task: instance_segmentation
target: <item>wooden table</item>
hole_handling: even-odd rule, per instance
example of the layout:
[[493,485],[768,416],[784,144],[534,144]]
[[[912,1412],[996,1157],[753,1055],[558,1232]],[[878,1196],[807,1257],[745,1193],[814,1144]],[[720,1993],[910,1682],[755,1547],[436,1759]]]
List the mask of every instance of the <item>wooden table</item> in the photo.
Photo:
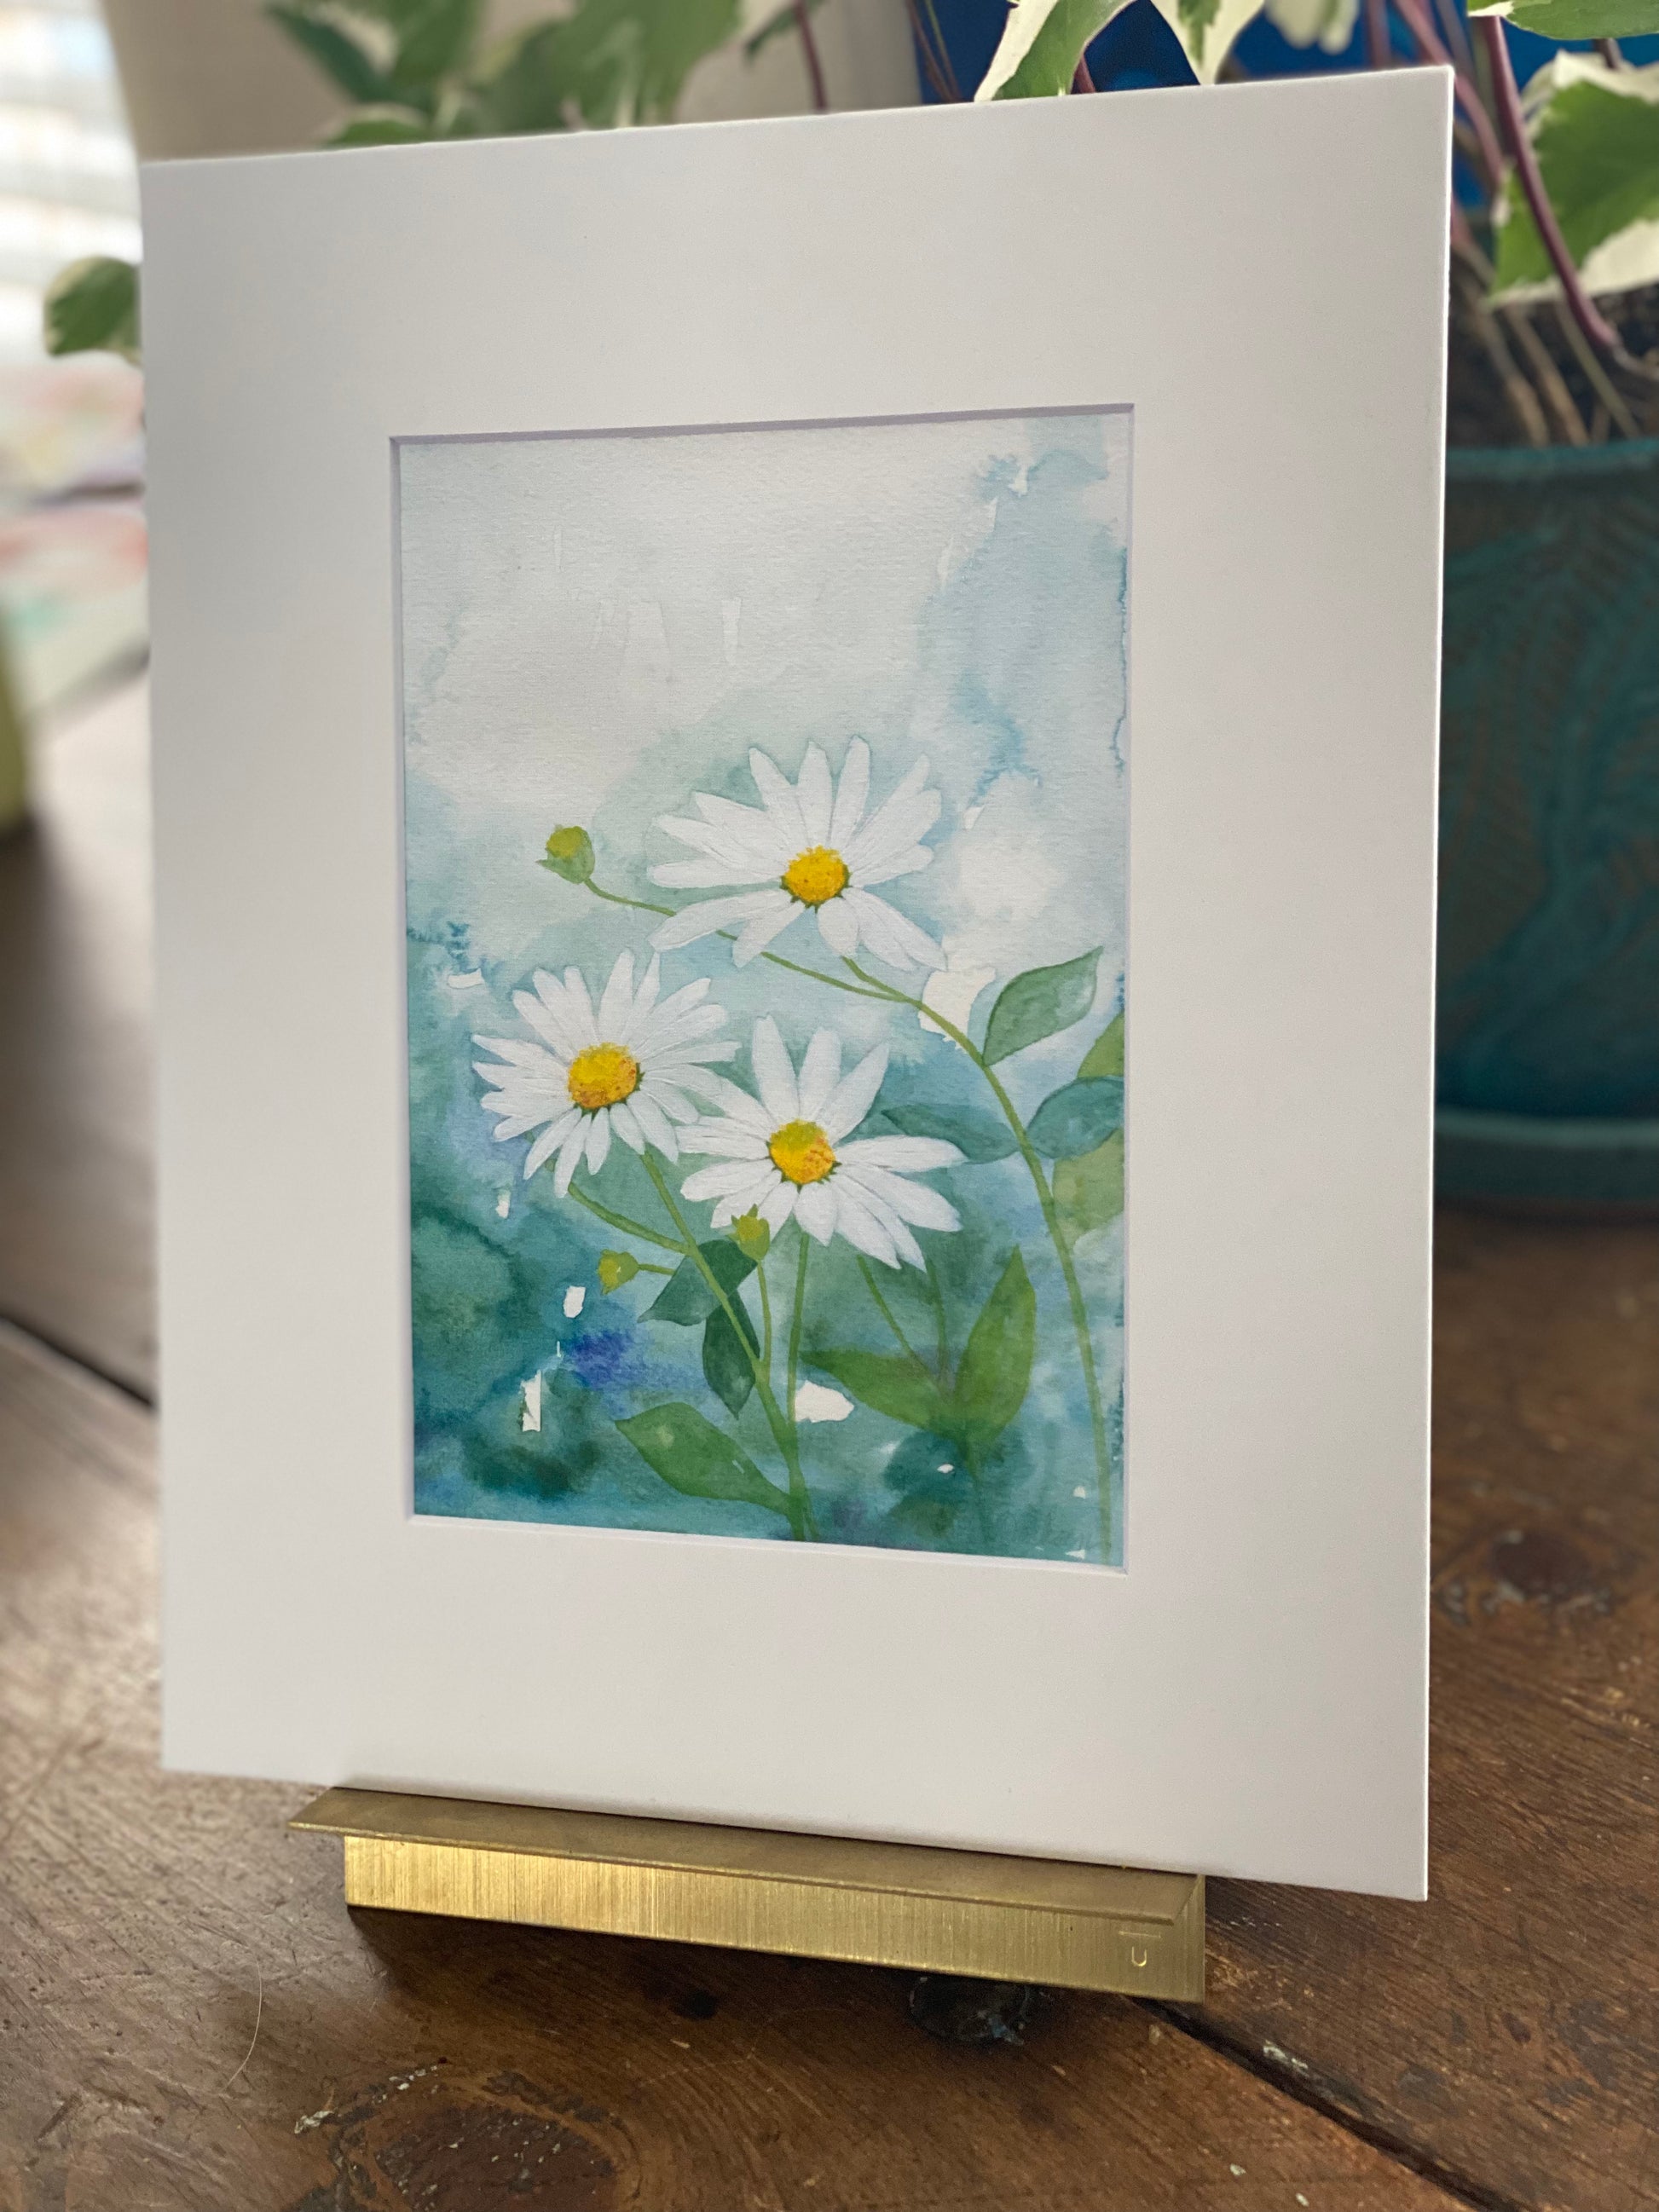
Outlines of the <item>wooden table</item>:
[[152,1374],[146,1231],[141,702],[130,694],[57,737],[49,750],[39,831],[0,859],[0,2212],[1115,2212],[1543,2206],[1599,2212],[1659,2206],[1659,1849],[1655,1765],[1659,1610],[1659,1230],[1442,1219],[1438,1264],[1432,1900],[1425,1907],[1214,1882],[1207,2002],[1182,2014],[1122,2000],[1042,1996],[988,2041],[957,2041],[981,2016],[924,2001],[934,2033],[912,2018],[913,1976],[343,1910],[337,1845],[283,1830],[302,1790],[162,1775],[156,1769]]

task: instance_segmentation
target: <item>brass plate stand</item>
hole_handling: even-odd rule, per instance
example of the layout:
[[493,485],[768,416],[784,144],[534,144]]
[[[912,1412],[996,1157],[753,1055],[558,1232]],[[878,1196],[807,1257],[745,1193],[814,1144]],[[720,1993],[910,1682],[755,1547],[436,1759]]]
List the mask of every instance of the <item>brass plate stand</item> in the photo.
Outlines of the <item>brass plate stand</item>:
[[343,1836],[347,1904],[623,1935],[1188,2001],[1203,1996],[1204,1885],[1200,1876],[724,1826],[336,1788],[317,1799],[290,1826]]

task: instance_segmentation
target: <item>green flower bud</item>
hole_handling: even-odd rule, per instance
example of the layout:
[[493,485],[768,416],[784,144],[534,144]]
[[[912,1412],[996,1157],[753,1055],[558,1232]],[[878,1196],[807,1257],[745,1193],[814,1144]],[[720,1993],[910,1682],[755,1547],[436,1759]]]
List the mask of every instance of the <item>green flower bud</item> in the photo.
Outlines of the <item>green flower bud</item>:
[[602,1293],[608,1297],[640,1273],[639,1262],[629,1253],[608,1249],[600,1254],[598,1263],[598,1273]]
[[596,861],[593,848],[588,832],[578,826],[556,827],[546,842],[544,860],[542,865],[572,884],[586,884],[592,877]]
[[771,1242],[770,1228],[754,1208],[734,1219],[731,1226],[731,1236],[744,1255],[758,1265],[766,1256]]

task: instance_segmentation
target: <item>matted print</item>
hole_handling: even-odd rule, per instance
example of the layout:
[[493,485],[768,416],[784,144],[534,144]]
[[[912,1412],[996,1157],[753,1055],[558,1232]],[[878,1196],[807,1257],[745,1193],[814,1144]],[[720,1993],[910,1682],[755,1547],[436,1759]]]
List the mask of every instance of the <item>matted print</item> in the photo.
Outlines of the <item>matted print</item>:
[[729,430],[401,442],[397,449],[406,819],[415,1508],[417,1513],[1112,1565],[1121,1563],[1127,629],[1131,416],[1103,411]]

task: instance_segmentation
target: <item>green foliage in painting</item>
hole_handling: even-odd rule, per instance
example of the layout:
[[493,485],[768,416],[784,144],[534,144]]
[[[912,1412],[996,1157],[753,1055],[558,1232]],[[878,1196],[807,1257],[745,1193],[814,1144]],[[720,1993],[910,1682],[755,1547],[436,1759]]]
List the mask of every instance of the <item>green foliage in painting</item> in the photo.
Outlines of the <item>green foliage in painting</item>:
[[[698,1262],[689,1257],[680,1262],[674,1273],[648,1311],[653,1318],[686,1326],[704,1322],[719,1310],[719,1302]],[[756,1261],[737,1243],[725,1238],[703,1243],[698,1247],[709,1272],[734,1304],[737,1289],[754,1270]]]
[[1123,1076],[1125,1072],[1124,1018],[1121,1012],[1091,1047],[1079,1070],[1079,1078],[1087,1080]]
[[835,1348],[812,1352],[810,1364],[830,1375],[855,1401],[909,1426],[948,1433],[951,1402],[942,1395],[936,1380],[918,1360],[853,1348]]
[[1096,1149],[1122,1123],[1124,1085],[1119,1076],[1073,1081],[1045,1099],[1030,1121],[1028,1133],[1035,1147],[1047,1158],[1058,1160],[1073,1159]]
[[599,1255],[597,1270],[602,1294],[609,1297],[638,1275],[641,1271],[639,1261],[632,1255],[619,1249],[606,1249]]
[[138,271],[131,263],[108,257],[92,257],[74,262],[60,272],[49,287],[43,301],[44,342],[47,353],[58,356],[88,350],[109,350],[136,362],[139,350]]
[[755,1504],[786,1517],[790,1505],[787,1493],[768,1480],[747,1454],[690,1406],[671,1402],[617,1423],[617,1429],[663,1480],[686,1495]]
[[419,1211],[412,1231],[412,1310],[417,1419],[452,1413],[480,1401],[475,1377],[482,1371],[502,1381],[512,1374],[518,1340],[535,1310],[532,1288],[513,1258],[465,1219],[429,1207]]
[[1023,1257],[1017,1249],[1011,1255],[972,1328],[956,1376],[947,1432],[976,1445],[988,1444],[1012,1422],[1022,1405],[1029,1385],[1036,1341],[1036,1302]]
[[742,1411],[754,1388],[753,1355],[759,1355],[759,1340],[749,1315],[740,1302],[732,1301],[737,1325],[717,1306],[705,1323],[701,1360],[706,1382],[734,1416]]
[[1059,1161],[1054,1173],[1053,1191],[1056,1211],[1068,1245],[1091,1231],[1107,1226],[1122,1212],[1124,1199],[1124,1140],[1121,1129],[1096,1150],[1079,1158]]
[[994,1003],[982,1048],[985,1059],[993,1065],[1074,1024],[1086,1015],[1093,1004],[1101,948],[1097,948],[1065,963],[1026,971],[1011,981]]

